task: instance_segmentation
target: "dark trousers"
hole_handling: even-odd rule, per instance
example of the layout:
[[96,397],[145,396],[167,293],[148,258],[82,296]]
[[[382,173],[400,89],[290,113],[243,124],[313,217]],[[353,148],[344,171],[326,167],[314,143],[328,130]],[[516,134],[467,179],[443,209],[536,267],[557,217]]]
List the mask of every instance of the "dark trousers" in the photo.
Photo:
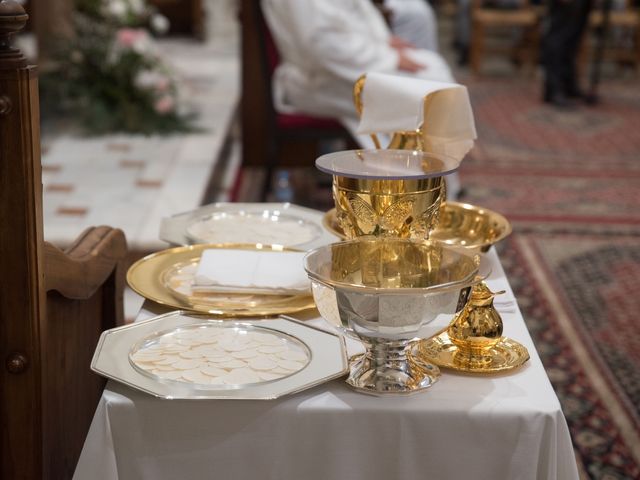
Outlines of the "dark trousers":
[[578,93],[576,66],[576,61],[591,5],[591,0],[550,0],[549,11],[545,24],[546,29],[542,41],[542,61],[545,72],[545,96],[564,95],[574,95]]

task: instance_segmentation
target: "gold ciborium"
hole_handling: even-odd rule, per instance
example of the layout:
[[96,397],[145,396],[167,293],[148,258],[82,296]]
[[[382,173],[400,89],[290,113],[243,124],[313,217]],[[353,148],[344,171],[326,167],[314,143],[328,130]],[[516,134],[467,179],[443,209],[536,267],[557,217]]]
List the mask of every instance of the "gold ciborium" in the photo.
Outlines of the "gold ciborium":
[[417,354],[439,366],[472,373],[492,373],[506,371],[521,366],[529,359],[528,351],[521,344],[503,336],[503,324],[501,316],[494,307],[493,302],[494,297],[505,292],[493,292],[482,282],[473,286],[469,300],[463,309],[458,313],[445,331],[434,337],[418,343]]
[[431,230],[436,226],[445,191],[443,176],[456,170],[460,164],[456,159],[442,155],[432,154],[416,150],[388,150],[357,150],[337,152],[321,156],[316,161],[316,165],[320,170],[333,175],[333,191],[337,220],[346,237],[350,239],[365,235],[427,239]]
[[[320,158],[316,163],[319,169],[333,175],[333,192],[338,222],[347,239],[367,235],[426,239],[437,224],[441,206],[446,196],[444,175],[454,172],[459,166],[460,161],[447,156],[426,151],[422,127],[412,130],[395,132],[387,148],[383,150],[377,134],[370,135],[377,150],[362,150],[350,152],[341,152]],[[361,116],[364,108],[362,96],[367,76],[363,75],[354,83],[353,96],[356,110]]]

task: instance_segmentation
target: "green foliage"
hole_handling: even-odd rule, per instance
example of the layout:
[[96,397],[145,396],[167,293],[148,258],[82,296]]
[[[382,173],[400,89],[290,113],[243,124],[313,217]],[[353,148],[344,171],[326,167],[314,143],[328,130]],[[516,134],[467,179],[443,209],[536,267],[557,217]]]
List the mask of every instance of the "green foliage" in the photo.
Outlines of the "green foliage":
[[[191,130],[190,117],[178,112],[178,90],[170,72],[154,52],[152,40],[146,29],[123,27],[120,20],[103,15],[104,3],[100,0],[78,0],[77,10],[74,16],[75,38],[60,44],[52,68],[41,76],[41,94],[44,114],[69,116],[89,133],[98,134],[113,132],[141,133],[148,134]],[[127,10],[124,15],[126,25],[133,25],[128,16],[131,12]]]

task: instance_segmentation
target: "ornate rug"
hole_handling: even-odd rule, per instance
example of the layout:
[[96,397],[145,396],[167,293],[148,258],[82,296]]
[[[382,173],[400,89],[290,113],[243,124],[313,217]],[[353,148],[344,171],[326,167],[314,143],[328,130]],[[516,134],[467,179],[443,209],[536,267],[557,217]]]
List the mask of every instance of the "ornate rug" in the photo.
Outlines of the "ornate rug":
[[479,141],[460,171],[466,194],[464,201],[494,209],[508,216],[514,227],[514,234],[500,247],[502,260],[539,353],[560,400],[570,428],[581,476],[590,479],[640,479],[640,295],[636,288],[640,275],[640,97],[636,82],[607,84],[604,101],[596,107],[561,112],[540,103],[538,85],[493,81],[469,82],[478,130]]

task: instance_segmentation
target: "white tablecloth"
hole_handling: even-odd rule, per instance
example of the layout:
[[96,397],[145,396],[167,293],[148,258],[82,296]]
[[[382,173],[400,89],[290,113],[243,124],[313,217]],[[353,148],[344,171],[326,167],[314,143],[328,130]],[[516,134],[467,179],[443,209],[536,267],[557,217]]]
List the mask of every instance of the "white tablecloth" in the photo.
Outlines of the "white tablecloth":
[[[515,302],[502,310],[505,334],[521,342],[529,349],[532,358],[525,367],[510,374],[488,377],[476,377],[446,372],[434,386],[423,393],[406,397],[376,397],[355,393],[340,379],[301,393],[271,401],[175,401],[157,399],[112,381],[108,383],[96,413],[75,474],[75,480],[126,479],[182,480],[193,479],[346,479],[350,480],[403,479],[506,479],[572,480],[578,478],[569,432],[557,398],[550,384]],[[493,291],[507,289],[507,294],[499,297],[500,302],[514,298],[496,254],[492,251],[488,254],[494,270],[488,283]],[[146,318],[158,312],[147,303],[139,315]],[[321,319],[310,319],[319,326]]]

